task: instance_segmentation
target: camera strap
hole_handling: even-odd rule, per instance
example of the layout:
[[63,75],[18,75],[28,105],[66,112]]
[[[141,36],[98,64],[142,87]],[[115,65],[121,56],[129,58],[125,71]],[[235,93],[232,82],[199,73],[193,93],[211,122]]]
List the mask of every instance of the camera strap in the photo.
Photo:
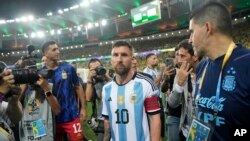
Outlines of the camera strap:
[[11,141],[14,140],[12,135],[12,131],[8,125],[4,120],[3,122],[1,116],[0,118],[0,134],[2,134],[3,135]]
[[6,130],[1,127],[0,128],[0,132],[4,135],[11,141],[13,140],[13,139],[12,135],[7,132]]
[[95,87],[93,89],[92,95],[93,93],[92,102],[92,112],[91,119],[93,117],[97,117],[97,109],[96,105],[97,95]]

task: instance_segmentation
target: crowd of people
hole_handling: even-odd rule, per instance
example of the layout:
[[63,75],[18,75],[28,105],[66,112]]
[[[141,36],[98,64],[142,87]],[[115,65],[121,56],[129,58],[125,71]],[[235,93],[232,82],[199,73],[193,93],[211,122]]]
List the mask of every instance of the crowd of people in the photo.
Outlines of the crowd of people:
[[[77,71],[78,66],[74,63],[71,64],[62,60],[60,47],[56,41],[49,41],[44,43],[41,49],[43,54],[42,60],[42,67],[36,68],[36,62],[30,58],[22,58],[16,64],[21,70],[10,70],[2,61],[0,65],[0,141],[7,141],[19,140],[24,141],[34,140],[51,141],[87,141],[87,136],[81,126],[85,121],[95,133],[98,141],[159,141],[167,139],[169,141],[195,141],[199,140],[214,141],[229,141],[234,135],[230,130],[234,127],[240,128],[250,126],[250,84],[248,80],[250,73],[250,50],[237,42],[233,31],[232,20],[229,12],[225,5],[219,2],[210,1],[192,11],[189,22],[190,37],[179,40],[173,52],[164,55],[149,53],[144,57],[136,57],[133,45],[126,41],[116,41],[107,51],[111,57],[109,61],[103,62],[97,58],[93,58],[87,62],[88,74],[85,82],[78,76]],[[87,120],[86,102],[92,102],[91,120]],[[163,50],[165,42],[156,41],[158,46],[162,45]],[[112,65],[105,69],[104,65]],[[134,46],[141,46],[138,42]],[[148,43],[151,47],[155,43]],[[142,47],[135,51],[142,49],[147,50]]]

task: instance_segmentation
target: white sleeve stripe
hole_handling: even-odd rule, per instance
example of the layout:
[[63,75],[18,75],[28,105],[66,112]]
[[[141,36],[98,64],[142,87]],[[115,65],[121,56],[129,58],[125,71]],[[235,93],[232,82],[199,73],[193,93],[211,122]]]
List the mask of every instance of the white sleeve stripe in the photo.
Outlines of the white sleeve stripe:
[[156,112],[161,110],[161,108],[157,108],[159,109],[149,110],[146,112],[151,113]]
[[154,91],[159,89],[155,86],[155,85],[151,78],[148,77],[140,74],[138,73],[139,74],[135,77],[142,79],[143,79],[149,82],[152,87],[152,88]]

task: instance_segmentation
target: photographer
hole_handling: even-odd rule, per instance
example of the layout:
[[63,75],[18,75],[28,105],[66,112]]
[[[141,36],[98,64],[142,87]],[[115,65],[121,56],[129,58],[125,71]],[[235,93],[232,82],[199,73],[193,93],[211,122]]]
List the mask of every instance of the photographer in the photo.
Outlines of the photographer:
[[[53,141],[54,139],[54,118],[53,114],[57,116],[60,112],[60,106],[56,98],[52,93],[51,91],[51,87],[47,80],[41,75],[39,73],[39,79],[35,82],[33,82],[32,78],[30,81],[27,76],[27,82],[28,80],[29,84],[22,84],[23,98],[23,116],[20,123],[19,130],[19,136],[21,141],[26,141],[38,139],[41,141]],[[28,65],[35,65],[31,63],[32,64],[25,64]],[[29,69],[27,65],[25,69]],[[35,132],[36,129],[39,132]]]
[[[98,141],[102,141],[103,139],[103,135],[104,131],[102,113],[102,89],[105,84],[112,79],[107,75],[105,68],[103,68],[101,63],[100,60],[96,59],[91,59],[88,64],[89,70],[87,83],[86,88],[86,97],[87,101],[92,101],[92,106],[93,112],[91,118],[91,120],[88,120],[88,124],[94,131],[97,135],[97,137]],[[98,103],[98,110],[96,108],[96,100]]]
[[[18,86],[14,86],[14,77],[11,73],[11,70],[5,69],[3,70],[1,70],[0,75],[0,140],[3,141],[14,141],[15,139],[13,133],[13,132],[10,128],[10,124],[12,123],[16,124],[17,123],[21,120],[22,114],[22,107],[20,102],[19,101],[20,88]],[[3,101],[4,98],[8,98],[8,102]]]

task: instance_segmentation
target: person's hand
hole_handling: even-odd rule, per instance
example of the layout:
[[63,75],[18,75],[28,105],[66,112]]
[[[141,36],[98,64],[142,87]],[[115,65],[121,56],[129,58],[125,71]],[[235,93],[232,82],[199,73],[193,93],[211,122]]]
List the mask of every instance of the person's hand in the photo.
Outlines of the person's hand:
[[9,92],[10,96],[8,98],[8,102],[10,103],[17,104],[18,103],[21,92],[21,90],[20,86],[12,85],[10,87],[10,91]]
[[166,68],[166,64],[165,63],[161,63],[160,66],[160,72],[164,72],[164,71]]
[[11,72],[11,70],[7,69],[3,69],[5,70],[1,73],[0,80],[0,92],[4,94],[8,93],[11,88],[12,85],[14,85],[14,77]]
[[183,62],[180,67],[180,68],[177,73],[177,82],[179,86],[183,86],[185,83],[187,79],[189,74],[191,73],[193,69],[191,68],[190,70],[190,64],[186,62]]
[[84,108],[82,108],[80,112],[80,119],[82,124],[86,119],[87,115],[86,113],[86,109]]
[[51,90],[50,86],[47,80],[45,79],[40,75],[39,74],[40,77],[38,81],[36,82],[38,86],[39,85],[44,91],[45,92],[47,92]]
[[166,66],[165,71],[164,69],[163,75],[164,75],[166,79],[170,78],[171,75],[175,74],[175,68],[172,66]]
[[91,80],[97,75],[95,69],[96,68],[90,68],[88,74],[88,79]]

